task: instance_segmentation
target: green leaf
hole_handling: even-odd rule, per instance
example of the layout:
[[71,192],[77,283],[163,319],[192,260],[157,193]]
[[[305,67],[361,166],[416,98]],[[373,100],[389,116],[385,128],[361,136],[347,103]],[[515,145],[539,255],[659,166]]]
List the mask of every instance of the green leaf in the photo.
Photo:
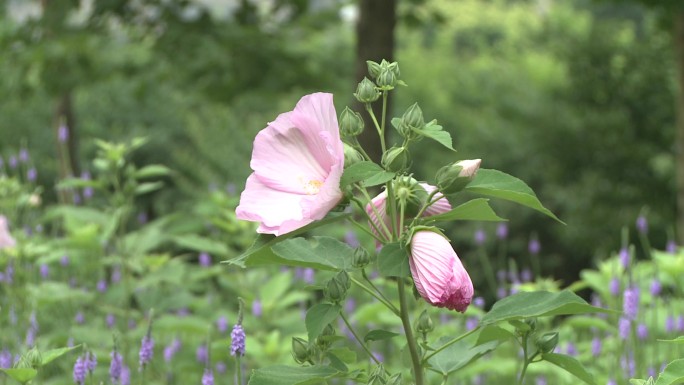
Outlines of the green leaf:
[[316,337],[318,337],[326,326],[335,320],[341,311],[341,307],[338,305],[327,303],[321,303],[313,306],[308,310],[305,319],[305,323],[308,334],[309,343],[313,343]]
[[591,385],[595,385],[596,383],[593,377],[578,360],[570,356],[553,353],[544,353],[541,358],[563,369],[572,374],[586,383]]
[[148,165],[143,167],[135,172],[134,177],[137,179],[152,178],[164,176],[171,174],[171,170],[165,166],[157,164]]
[[523,205],[538,211],[552,218],[561,223],[565,224],[550,211],[544,207],[530,187],[518,178],[512,176],[497,170],[487,169],[479,169],[475,179],[469,183],[465,190],[475,193],[507,200]]
[[452,140],[451,136],[449,132],[443,130],[442,126],[438,125],[436,120],[427,123],[423,129],[419,130],[413,130],[417,133],[422,136],[427,137],[436,141],[452,151],[455,151],[452,145]]
[[67,353],[75,349],[80,348],[80,344],[76,346],[54,349],[42,352],[41,357],[41,367],[49,363]]
[[253,258],[251,265],[272,264],[315,268],[316,269],[337,271],[342,270],[346,270],[350,268],[354,252],[354,249],[345,243],[331,237],[314,236],[309,239],[303,238],[294,238],[283,241],[272,247],[273,256],[266,258]]
[[154,182],[148,182],[139,184],[135,189],[135,194],[137,195],[141,195],[149,193],[157,190],[163,187],[164,183],[161,181],[158,181]]
[[193,234],[174,236],[173,241],[179,246],[200,252],[207,252],[207,253],[223,257],[227,256],[230,253],[228,248],[224,243]]
[[377,329],[378,330],[373,330],[367,333],[364,337],[364,342],[375,341],[390,339],[394,337],[399,335],[398,333]]
[[281,365],[277,365],[255,370],[254,371],[247,385],[303,385],[324,383],[326,379],[338,376],[340,372],[332,367],[316,365],[317,366],[296,367]]
[[37,375],[37,370],[32,368],[13,368],[9,369],[0,369],[0,370],[13,379],[23,384],[24,384],[34,379]]
[[671,362],[667,365],[662,373],[658,377],[654,385],[664,385],[681,384],[684,380],[684,359],[678,359]]
[[250,248],[238,257],[230,260],[226,260],[221,262],[244,267],[256,265],[276,264],[280,262],[269,261],[278,257],[272,252],[271,247],[279,243],[298,235],[319,227],[351,217],[352,213],[329,213],[326,217],[321,220],[313,222],[289,233],[277,237],[269,234],[259,234]]
[[406,277],[410,275],[410,270],[407,250],[400,245],[400,243],[391,243],[383,246],[377,258],[378,260],[378,269],[381,276],[388,277]]
[[515,338],[515,335],[511,332],[498,326],[493,325],[489,325],[481,329],[477,340],[476,345],[481,345],[493,341],[497,341],[500,343]]
[[363,182],[367,186],[372,186],[384,183],[392,179],[396,175],[393,173],[385,171],[382,167],[370,161],[363,161],[354,164],[345,169],[340,181],[340,187],[343,188],[354,183]]
[[599,312],[609,312],[608,310],[591,306],[583,299],[571,292],[565,291],[554,293],[543,291],[537,291],[535,292],[521,292],[505,298],[495,303],[491,310],[482,318],[481,325],[491,325],[499,322],[525,318],[561,315],[581,314]]
[[658,341],[660,342],[663,342],[679,344],[684,344],[684,336],[680,336],[674,339],[666,340],[659,339]]
[[426,218],[426,221],[432,222],[441,221],[465,220],[476,221],[507,221],[500,217],[493,211],[488,202],[490,200],[483,198],[477,198],[464,203],[460,205],[448,212],[436,215]]
[[[464,367],[478,358],[495,349],[499,344],[497,340],[474,346],[471,339],[463,339],[451,345],[428,360],[430,365],[429,369],[442,374],[447,375]],[[439,339],[434,347],[436,349],[454,339],[446,336]]]

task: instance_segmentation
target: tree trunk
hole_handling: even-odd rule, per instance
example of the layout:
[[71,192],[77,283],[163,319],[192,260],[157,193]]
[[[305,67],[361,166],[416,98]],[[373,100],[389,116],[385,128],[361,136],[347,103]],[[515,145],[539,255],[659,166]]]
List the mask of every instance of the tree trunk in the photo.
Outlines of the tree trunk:
[[677,11],[674,17],[674,22],[675,26],[673,39],[676,53],[676,62],[678,77],[678,91],[676,110],[677,117],[676,132],[676,146],[675,151],[677,183],[677,242],[684,242],[684,9]]
[[[359,0],[359,17],[356,30],[357,40],[357,52],[355,70],[357,82],[368,76],[366,60],[380,62],[383,58],[392,62],[394,47],[394,31],[396,23],[396,0]],[[362,113],[364,117],[366,130],[359,137],[360,143],[374,160],[379,161],[381,157],[380,141],[372,122],[365,112],[364,106],[355,101],[354,109]],[[380,119],[382,103],[377,101],[373,106],[375,115]],[[388,102],[387,121],[391,121],[391,103]]]

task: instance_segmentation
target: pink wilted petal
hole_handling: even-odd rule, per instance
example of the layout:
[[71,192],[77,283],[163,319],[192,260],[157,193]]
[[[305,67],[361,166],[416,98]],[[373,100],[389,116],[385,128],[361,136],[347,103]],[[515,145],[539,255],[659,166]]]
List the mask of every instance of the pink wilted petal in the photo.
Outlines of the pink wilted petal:
[[[438,200],[425,210],[423,216],[427,217],[440,214],[445,213],[452,210],[452,207],[448,201],[441,192],[437,192],[433,200],[437,199]],[[428,195],[438,188],[426,183],[420,183],[421,186],[427,191]]]
[[0,215],[0,249],[12,247],[16,246],[16,242],[14,238],[10,235],[8,223],[6,216]]
[[299,101],[294,110],[280,115],[256,136],[250,165],[254,172],[248,179],[236,211],[238,218],[261,223],[257,232],[279,235],[293,231],[325,216],[341,199],[343,195],[339,187],[344,163],[344,155],[331,94],[318,93],[305,96]]
[[467,272],[446,238],[440,234],[427,230],[415,232],[411,241],[409,264],[416,288],[421,296],[429,303],[438,307],[443,307],[461,312],[466,310],[472,299],[474,292],[473,284]]

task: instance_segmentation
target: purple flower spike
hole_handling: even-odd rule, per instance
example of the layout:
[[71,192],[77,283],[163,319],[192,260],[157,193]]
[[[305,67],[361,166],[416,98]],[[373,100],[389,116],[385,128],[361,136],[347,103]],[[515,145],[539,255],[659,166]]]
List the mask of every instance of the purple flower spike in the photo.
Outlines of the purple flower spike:
[[69,256],[67,255],[65,255],[61,257],[60,262],[61,265],[64,266],[64,267],[69,265]]
[[535,381],[535,385],[547,385],[547,382],[546,377],[542,376],[538,376]]
[[84,315],[80,310],[76,315],[75,314],[74,321],[78,324],[83,324],[85,320]]
[[139,353],[139,364],[141,368],[150,362],[153,356],[154,340],[148,335],[143,337],[141,343],[141,347]]
[[630,264],[631,258],[629,251],[627,248],[621,248],[619,254],[619,259],[623,269],[627,269],[628,268]]
[[661,282],[657,279],[653,279],[651,283],[650,290],[652,296],[656,297],[660,295],[662,291],[662,286]]
[[346,232],[344,237],[345,241],[350,247],[355,248],[359,247],[360,243],[356,233],[350,230]]
[[478,245],[480,246],[484,244],[486,240],[486,234],[482,229],[478,229],[475,233],[474,238],[476,245]]
[[119,383],[121,378],[123,366],[123,358],[120,353],[116,351],[111,351],[111,360],[110,367],[109,371],[110,377],[113,383]]
[[219,374],[223,374],[225,373],[227,369],[227,366],[224,362],[218,361],[215,366],[216,370]]
[[196,358],[198,362],[206,365],[208,363],[209,355],[209,351],[207,345],[203,344],[197,348],[196,353]]
[[164,352],[164,358],[165,362],[170,363],[173,358],[178,351],[179,351],[181,347],[181,343],[179,339],[175,338],[171,343],[171,344],[165,347]]
[[65,124],[61,124],[58,129],[58,139],[61,143],[65,143],[68,140],[69,136],[69,130],[67,126]]
[[130,385],[130,370],[127,365],[123,365],[121,373],[120,384],[121,385]]
[[19,160],[21,163],[25,163],[28,162],[29,158],[29,153],[27,149],[25,148],[21,148],[19,154]]
[[202,385],[214,385],[214,379],[213,372],[210,368],[205,368],[201,381]]
[[678,316],[677,325],[677,330],[680,332],[684,332],[684,315],[680,315]]
[[204,252],[203,252],[201,253],[200,253],[198,258],[199,260],[199,264],[204,267],[208,267],[211,266],[212,262],[212,258],[211,257],[208,253]]
[[666,247],[666,251],[671,254],[676,254],[677,252],[677,245],[675,241],[674,240],[670,240],[669,242],[668,240]]
[[111,313],[106,315],[106,323],[107,327],[111,329],[112,328],[114,327],[116,320],[115,316]]
[[8,164],[11,169],[15,169],[16,168],[18,164],[18,160],[16,156],[13,155],[9,157]]
[[566,347],[566,351],[567,355],[573,356],[577,355],[577,349],[573,342],[568,342],[567,346]]
[[483,297],[475,297],[473,300],[473,305],[479,308],[484,308],[485,305],[485,301]]
[[613,277],[610,282],[609,287],[610,294],[614,297],[617,297],[620,293],[620,279],[617,277]]
[[12,367],[13,363],[13,358],[11,352],[5,348],[0,353],[0,368],[7,369]]
[[528,244],[528,250],[530,254],[535,255],[539,254],[541,247],[539,240],[535,238],[531,238]]
[[27,170],[27,172],[26,176],[28,181],[31,182],[35,182],[37,178],[37,170],[33,167],[31,167],[31,168]]
[[231,355],[236,356],[236,355],[240,356],[244,356],[245,354],[246,343],[245,342],[246,339],[244,330],[240,324],[236,324],[233,329],[231,333]]
[[86,365],[84,357],[79,356],[76,361],[73,368],[73,379],[75,383],[79,385],[83,385],[85,382],[87,371]]
[[624,339],[628,339],[630,334],[631,327],[631,323],[630,319],[622,317],[621,317],[619,321],[618,328],[620,338]]
[[255,299],[252,304],[252,314],[256,317],[258,318],[262,316],[263,309],[262,308],[262,304],[260,300],[259,299]]
[[92,373],[95,369],[97,365],[97,358],[95,354],[91,352],[87,352],[85,356],[85,364],[88,371],[88,372]]
[[642,323],[637,326],[637,332],[636,330],[637,336],[638,338],[643,341],[644,340],[648,337],[648,329],[646,325]]
[[628,319],[632,320],[636,319],[638,313],[639,307],[639,290],[637,286],[632,286],[624,290],[623,297],[623,312]]
[[641,215],[637,218],[636,223],[636,227],[640,234],[646,234],[648,231],[648,222],[645,216]]
[[225,316],[221,316],[216,322],[216,325],[219,332],[223,334],[224,333],[227,331],[228,327],[228,322],[226,317]]
[[673,315],[668,315],[665,321],[665,331],[668,333],[672,333],[674,330],[675,332],[675,319]]
[[498,239],[503,240],[507,238],[508,234],[508,225],[505,223],[500,223],[497,227],[496,234]]
[[595,358],[596,357],[600,356],[602,349],[602,341],[600,337],[596,336],[592,339],[591,351],[592,349],[592,354]]
[[41,264],[40,269],[40,274],[43,279],[47,279],[49,276],[50,271],[49,270],[49,266],[46,264]]
[[98,281],[96,287],[97,291],[102,293],[106,291],[107,289],[107,281],[104,279]]

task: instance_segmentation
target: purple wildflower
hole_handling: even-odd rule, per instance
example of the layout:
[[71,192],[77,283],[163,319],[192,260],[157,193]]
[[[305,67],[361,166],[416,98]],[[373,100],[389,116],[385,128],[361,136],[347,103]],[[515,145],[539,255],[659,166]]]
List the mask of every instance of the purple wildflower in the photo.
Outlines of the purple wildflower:
[[614,297],[617,297],[620,293],[620,289],[621,283],[619,278],[617,277],[613,277],[610,282],[609,287],[610,294]]
[[228,327],[228,322],[226,317],[225,316],[221,316],[216,322],[216,325],[219,332],[223,334],[224,333],[227,331]]
[[624,247],[620,249],[619,254],[619,259],[623,269],[627,269],[629,267],[631,260],[631,258],[629,250],[625,247]]
[[107,281],[104,279],[102,279],[98,281],[96,287],[97,291],[102,293],[106,291],[107,289]]
[[74,318],[74,321],[78,324],[83,324],[85,320],[84,315],[80,310],[79,312],[77,312]]
[[675,241],[673,240],[669,240],[666,245],[666,251],[671,254],[676,254],[677,252],[677,245]]
[[60,260],[60,264],[65,267],[69,265],[70,260],[68,255],[63,255]]
[[12,357],[12,353],[8,350],[5,347],[0,354],[0,368],[2,368],[7,369],[12,367],[13,362]]
[[205,368],[204,371],[201,381],[202,385],[214,385],[214,379],[213,372],[210,368]]
[[110,367],[109,371],[110,377],[113,383],[116,383],[120,381],[122,375],[123,363],[123,358],[120,353],[116,351],[111,351],[111,360]]
[[240,324],[236,324],[233,329],[231,333],[231,355],[235,356],[236,355],[241,356],[245,356],[245,350],[246,346],[245,339],[246,339],[244,330]]
[[68,140],[69,136],[69,130],[66,124],[61,124],[58,129],[58,139],[61,143],[65,143]]
[[261,317],[262,313],[262,304],[260,300],[259,299],[255,299],[252,304],[252,314],[256,317],[258,318]]
[[28,162],[29,158],[29,153],[27,149],[25,148],[21,148],[19,152],[19,160],[21,163],[25,163]]
[[141,347],[139,353],[139,364],[141,368],[150,362],[153,356],[154,341],[149,335],[145,335],[141,342]]
[[637,326],[637,332],[636,330],[637,336],[638,338],[643,341],[644,340],[648,337],[648,329],[646,325],[642,323]]
[[313,284],[314,282],[314,269],[310,268],[306,268],[303,270],[303,274],[302,278],[305,283],[309,284]]
[[116,283],[120,282],[122,276],[121,269],[119,266],[117,266],[113,268],[110,279],[112,283]]
[[165,362],[170,363],[174,355],[179,351],[181,347],[181,343],[179,339],[175,338],[168,346],[166,346],[163,353]]
[[637,218],[636,223],[636,227],[640,234],[646,234],[648,231],[648,222],[645,216],[641,215]]
[[617,381],[614,379],[609,379],[606,384],[607,385],[617,385]]
[[651,295],[655,297],[659,296],[662,290],[662,286],[661,282],[657,279],[653,279],[651,283],[650,289]]
[[120,381],[120,385],[130,385],[130,370],[128,366],[124,365],[122,367]]
[[528,282],[532,281],[532,271],[528,268],[526,268],[522,270],[520,274],[520,278],[522,282]]
[[198,255],[199,264],[204,267],[208,267],[211,266],[212,262],[212,258],[211,257],[208,253],[204,252],[203,252]]
[[474,238],[476,245],[478,245],[480,246],[484,244],[486,240],[486,234],[483,229],[478,229],[475,233]]
[[115,316],[112,314],[110,313],[106,315],[106,323],[107,327],[111,329],[112,328],[114,327],[116,320]]
[[535,385],[547,385],[547,382],[546,377],[542,376],[538,376],[535,381]]
[[227,368],[226,364],[224,362],[220,361],[215,364],[216,371],[220,374],[224,374],[226,372]]
[[11,169],[15,169],[17,167],[18,163],[17,157],[13,155],[12,154],[9,158],[8,164]]
[[671,315],[668,315],[665,321],[665,331],[668,333],[670,333],[674,331],[675,329],[675,320],[674,316],[670,314]]
[[528,244],[528,250],[530,254],[535,255],[539,254],[541,247],[539,240],[535,237],[531,238]]
[[473,298],[473,305],[479,308],[484,308],[485,304],[485,301],[483,297],[478,297],[480,296]]
[[345,243],[351,247],[356,248],[360,246],[360,243],[358,238],[355,232],[354,232],[350,230],[345,233],[344,240],[345,238]]
[[196,358],[198,362],[204,364],[208,364],[209,356],[209,352],[208,348],[206,344],[202,344],[197,348],[196,353]]
[[577,350],[575,344],[571,342],[568,342],[566,346],[566,351],[567,355],[573,356],[577,355]]
[[626,288],[623,294],[623,312],[627,318],[632,320],[636,319],[638,313],[639,307],[639,290],[637,286],[632,286],[627,288]]
[[622,316],[619,320],[618,329],[620,338],[624,339],[628,339],[630,334],[631,326],[631,320],[627,318],[623,317]]
[[49,270],[49,266],[46,264],[41,264],[40,269],[39,267],[41,277],[46,280],[49,276],[50,271]]
[[681,315],[678,316],[677,325],[677,330],[680,332],[684,332],[684,315],[679,314]]
[[[94,190],[92,186],[87,186],[85,187],[84,187],[82,192],[83,196],[86,200],[89,200],[94,194]],[[91,176],[89,172],[85,171],[81,173],[81,179],[85,181],[89,181],[91,180]]]
[[508,226],[506,223],[502,222],[497,227],[496,234],[498,239],[503,240],[507,238],[508,234]]
[[349,297],[345,303],[345,304],[344,308],[347,313],[353,313],[356,308],[356,301],[353,299],[355,298]]
[[592,339],[592,342],[591,349],[593,357],[597,357],[600,356],[602,349],[602,341],[600,337],[596,336]]
[[79,385],[83,385],[85,382],[87,372],[86,363],[84,357],[79,356],[76,361],[73,368],[73,379],[75,383]]
[[507,296],[507,291],[505,287],[502,286],[497,289],[497,298],[500,299],[501,299]]
[[97,365],[97,358],[95,354],[90,351],[86,353],[85,358],[85,365],[88,371],[88,372],[92,373],[95,369]]
[[466,323],[465,326],[468,331],[475,329],[478,325],[479,322],[477,317],[469,317],[466,319]]
[[26,177],[29,182],[35,182],[37,178],[37,171],[35,167],[32,167],[27,170]]

